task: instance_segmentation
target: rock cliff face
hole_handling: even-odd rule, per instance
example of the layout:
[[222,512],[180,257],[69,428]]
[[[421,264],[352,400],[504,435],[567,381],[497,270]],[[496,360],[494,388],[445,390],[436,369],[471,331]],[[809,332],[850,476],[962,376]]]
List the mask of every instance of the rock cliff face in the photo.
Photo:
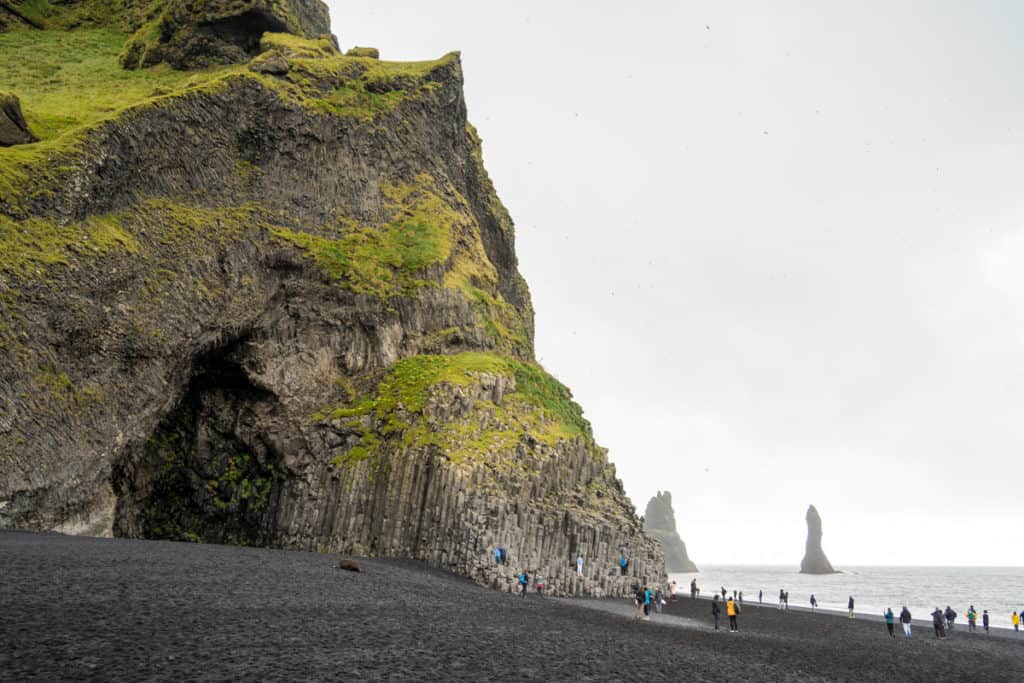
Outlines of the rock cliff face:
[[671,493],[667,491],[659,492],[648,502],[644,517],[644,532],[658,540],[661,544],[664,552],[666,569],[670,572],[698,572],[697,567],[688,556],[685,544],[677,532],[675,515],[672,505]]
[[805,555],[801,563],[801,573],[814,574],[826,574],[835,572],[824,552],[821,545],[822,531],[822,524],[820,515],[812,504],[808,509],[806,516],[808,531]]
[[[480,141],[467,121],[458,53],[422,63],[389,63],[358,53],[344,57],[330,38],[303,38],[325,28],[323,6],[305,7],[296,23],[237,23],[243,53],[197,48],[204,64],[253,59],[197,72],[121,67],[138,16],[110,17],[105,4],[46,5],[35,22],[3,0],[8,33],[0,33],[0,91],[14,90],[39,141],[0,150],[0,492],[0,527],[274,546],[422,559],[505,589],[519,567],[542,573],[555,594],[622,594],[636,575],[658,580],[664,573],[661,549],[642,532],[640,521],[569,392],[533,361],[533,309],[515,258],[513,225],[483,169]],[[173,36],[201,33],[208,18],[264,6],[246,1],[230,8],[206,7],[201,20],[179,13]],[[509,564],[496,567],[491,552],[498,543],[509,549]],[[631,556],[630,577],[616,576],[619,553]],[[585,576],[574,573],[577,553],[585,555]],[[71,32],[25,28],[35,26],[78,26]]]

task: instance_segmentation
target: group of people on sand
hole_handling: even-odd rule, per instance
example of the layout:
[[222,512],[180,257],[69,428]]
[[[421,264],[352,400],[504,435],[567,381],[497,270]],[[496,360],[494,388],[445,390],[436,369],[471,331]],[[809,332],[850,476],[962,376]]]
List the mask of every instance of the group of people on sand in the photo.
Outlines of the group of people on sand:
[[[930,614],[936,639],[945,639],[953,630],[958,613],[947,604],[945,611],[936,606],[934,611]],[[912,638],[912,616],[907,607],[903,606],[898,617],[899,622],[902,626],[905,638]],[[969,632],[977,632],[978,612],[972,604],[966,614]],[[884,617],[889,635],[895,639],[894,626],[895,616],[891,608],[887,608]],[[987,609],[982,611],[981,616],[982,628],[988,634],[990,630],[990,617]],[[1011,617],[1011,621],[1015,631],[1019,630],[1021,619],[1020,615],[1015,611]]]
[[633,586],[634,603],[636,610],[634,618],[647,621],[650,621],[654,613],[661,613],[663,607],[666,603],[662,592],[660,588],[653,588],[648,585],[638,583]]

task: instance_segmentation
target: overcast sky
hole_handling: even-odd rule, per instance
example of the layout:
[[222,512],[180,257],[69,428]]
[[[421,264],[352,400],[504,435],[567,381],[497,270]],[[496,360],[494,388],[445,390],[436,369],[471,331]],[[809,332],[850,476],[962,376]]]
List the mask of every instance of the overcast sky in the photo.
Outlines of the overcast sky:
[[536,348],[542,364],[573,389],[640,513],[658,488],[672,491],[680,531],[696,563],[798,563],[804,552],[806,507],[814,502],[823,517],[825,550],[834,564],[1024,564],[1024,115],[1024,2],[550,2],[333,2],[329,3],[340,44],[377,46],[387,60],[425,59],[461,49],[470,118],[482,134],[486,166],[517,225],[517,252],[536,307]]

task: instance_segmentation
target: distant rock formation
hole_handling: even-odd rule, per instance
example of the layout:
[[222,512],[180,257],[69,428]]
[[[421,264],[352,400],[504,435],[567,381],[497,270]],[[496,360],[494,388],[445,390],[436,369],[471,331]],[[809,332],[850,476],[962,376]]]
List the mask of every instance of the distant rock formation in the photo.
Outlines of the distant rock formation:
[[698,572],[697,568],[688,556],[686,546],[677,532],[675,514],[672,505],[670,491],[660,492],[647,503],[644,519],[644,531],[661,542],[664,551],[666,570],[670,572]]
[[807,511],[806,518],[808,529],[805,555],[801,563],[801,573],[810,574],[824,574],[835,573],[835,571],[824,553],[821,543],[822,533],[822,527],[821,516],[812,504]]

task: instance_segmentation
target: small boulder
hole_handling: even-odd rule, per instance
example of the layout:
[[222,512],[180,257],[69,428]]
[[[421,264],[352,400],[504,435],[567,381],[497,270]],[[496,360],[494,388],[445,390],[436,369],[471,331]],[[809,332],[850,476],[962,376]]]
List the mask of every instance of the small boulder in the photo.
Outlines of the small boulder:
[[249,68],[251,71],[265,74],[279,76],[287,74],[290,70],[290,66],[287,60],[279,53],[272,53],[253,61]]
[[379,51],[377,48],[369,47],[360,47],[356,46],[348,50],[345,54],[351,57],[361,57],[375,59],[380,59]]
[[18,97],[11,93],[4,94],[0,92],[0,146],[11,146],[36,142],[37,138],[32,134],[24,118]]
[[359,564],[357,561],[350,559],[346,559],[344,558],[340,560],[339,567],[340,569],[348,571],[359,572],[361,571]]

